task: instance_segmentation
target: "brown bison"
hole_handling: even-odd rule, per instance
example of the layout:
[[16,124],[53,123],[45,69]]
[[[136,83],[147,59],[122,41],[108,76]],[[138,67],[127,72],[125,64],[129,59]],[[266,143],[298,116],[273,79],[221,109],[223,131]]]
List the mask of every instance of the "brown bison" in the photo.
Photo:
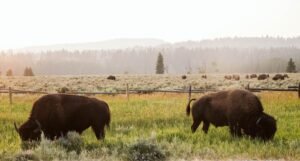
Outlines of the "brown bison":
[[229,80],[233,79],[232,78],[232,76],[230,75],[226,75],[225,74],[224,79]]
[[116,80],[116,77],[112,75],[110,75],[106,78],[109,80]]
[[193,123],[191,128],[194,133],[202,121],[203,123],[202,130],[207,134],[210,124],[211,123],[217,127],[222,126],[229,126],[232,136],[241,136],[242,132],[254,138],[256,137],[261,138],[265,140],[272,139],[276,131],[276,120],[271,116],[263,113],[263,108],[261,103],[257,96],[248,91],[244,90],[230,90],[226,91],[223,91],[206,95],[197,100],[192,106],[190,110],[190,102],[196,99],[191,99],[187,106],[186,110],[188,117],[192,109]]
[[240,76],[238,75],[232,75],[232,79],[234,80],[238,80],[236,81],[240,80]]
[[201,78],[206,79],[207,79],[207,75],[202,75]]
[[250,77],[250,79],[255,78],[257,78],[257,75],[255,74],[251,74]]
[[269,78],[269,74],[261,74],[257,77],[259,81],[260,80],[264,80],[268,78]]
[[187,79],[187,76],[186,75],[182,75],[181,78],[183,79]]
[[272,80],[285,80],[283,79],[288,78],[290,77],[286,74],[277,74],[273,77],[274,79]]
[[80,134],[86,129],[91,126],[98,140],[99,139],[104,139],[105,135],[105,126],[109,126],[110,120],[110,113],[109,106],[103,101],[99,100],[95,98],[90,98],[82,96],[71,95],[61,94],[49,94],[51,95],[46,95],[40,98],[34,103],[28,120],[18,128],[15,123],[15,128],[23,141],[27,141],[40,140],[42,131],[47,139],[54,139],[66,135],[70,131],[75,131]]

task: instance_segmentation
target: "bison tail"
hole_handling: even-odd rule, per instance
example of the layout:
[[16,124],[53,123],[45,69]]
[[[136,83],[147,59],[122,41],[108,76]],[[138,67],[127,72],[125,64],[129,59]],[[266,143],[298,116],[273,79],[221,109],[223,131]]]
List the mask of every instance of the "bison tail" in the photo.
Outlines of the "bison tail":
[[194,98],[190,100],[189,101],[186,108],[186,113],[188,117],[190,114],[190,104],[191,102],[197,100]]

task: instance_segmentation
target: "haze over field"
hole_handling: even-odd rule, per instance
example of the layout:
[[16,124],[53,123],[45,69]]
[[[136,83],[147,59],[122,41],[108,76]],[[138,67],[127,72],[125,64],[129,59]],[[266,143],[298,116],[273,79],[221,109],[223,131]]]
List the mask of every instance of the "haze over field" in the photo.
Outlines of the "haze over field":
[[200,1],[192,0],[187,2],[182,0],[150,1],[132,0],[124,1],[61,1],[55,0],[42,2],[37,0],[19,1],[0,1],[0,18],[1,22],[0,37],[0,70],[3,76],[9,68],[13,70],[14,75],[22,75],[25,67],[31,67],[36,75],[93,74],[155,74],[155,66],[158,53],[163,54],[165,73],[171,74],[196,73],[219,73],[240,72],[244,73],[259,72],[286,72],[288,60],[292,58],[296,65],[296,71],[300,69],[300,23],[299,19],[300,11],[300,2],[295,0],[253,0],[249,1],[229,0],[225,1],[209,0]]

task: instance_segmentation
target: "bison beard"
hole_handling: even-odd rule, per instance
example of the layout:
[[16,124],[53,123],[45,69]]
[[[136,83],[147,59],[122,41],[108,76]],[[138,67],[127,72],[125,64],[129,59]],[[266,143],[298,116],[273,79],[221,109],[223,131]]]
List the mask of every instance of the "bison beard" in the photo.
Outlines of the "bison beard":
[[15,127],[21,138],[24,141],[40,140],[42,131],[47,139],[54,139],[66,135],[70,131],[75,131],[80,134],[86,129],[91,126],[98,140],[99,139],[104,139],[105,135],[105,126],[109,126],[110,120],[110,113],[109,106],[104,101],[98,100],[94,98],[90,98],[82,96],[69,95],[61,94],[53,94],[49,95],[46,95],[37,100],[34,104],[29,118],[19,129],[15,123]]
[[249,91],[241,90],[230,90],[226,91],[223,91],[206,95],[199,99],[192,105],[192,109],[190,108],[190,104],[194,99],[190,100],[187,106],[186,110],[188,117],[191,110],[192,110],[193,124],[191,127],[193,133],[203,121],[203,124],[202,130],[207,133],[211,122],[215,127],[222,126],[229,126],[231,135],[236,136],[241,136],[242,132],[247,135],[251,136],[253,138],[260,138],[265,140],[272,139],[276,131],[276,120],[271,116],[263,112],[263,108],[261,103],[257,97]]

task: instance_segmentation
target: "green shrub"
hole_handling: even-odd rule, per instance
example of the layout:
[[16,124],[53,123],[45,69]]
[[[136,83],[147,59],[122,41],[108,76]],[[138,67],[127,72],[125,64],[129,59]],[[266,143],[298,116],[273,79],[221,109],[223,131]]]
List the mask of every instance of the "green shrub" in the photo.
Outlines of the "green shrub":
[[68,152],[74,151],[78,154],[80,154],[84,145],[84,143],[81,137],[78,133],[74,132],[69,132],[66,137],[62,137],[60,138],[56,141],[57,145],[61,146],[62,147]]
[[39,158],[33,151],[29,150],[27,151],[23,151],[15,156],[14,161],[37,161],[41,160]]
[[129,146],[127,158],[127,160],[132,161],[161,161],[166,159],[166,157],[164,153],[157,145],[150,142],[148,142],[144,140],[140,140],[135,143]]

